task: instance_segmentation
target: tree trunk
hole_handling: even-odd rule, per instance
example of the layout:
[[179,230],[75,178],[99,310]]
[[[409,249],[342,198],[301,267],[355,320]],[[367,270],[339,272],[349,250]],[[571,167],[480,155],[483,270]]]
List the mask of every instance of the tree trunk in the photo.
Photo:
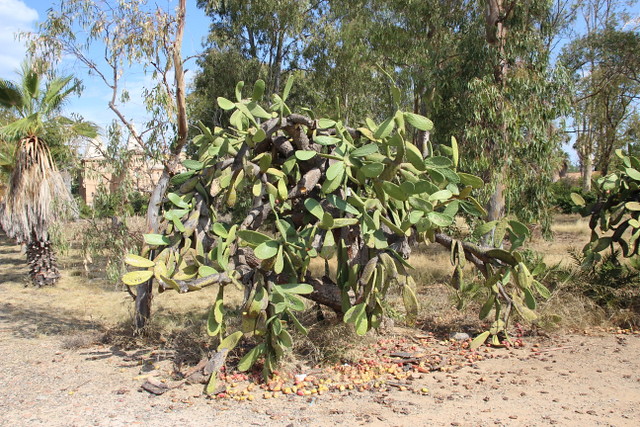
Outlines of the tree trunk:
[[616,142],[616,135],[615,128],[611,125],[607,125],[606,127],[604,139],[605,140],[605,144],[600,154],[600,159],[599,159],[601,175],[604,176],[608,175],[608,172],[610,165],[613,152]]
[[582,167],[582,189],[586,192],[592,191],[591,190],[592,164],[591,154],[586,154],[588,155],[584,156]]
[[[421,152],[424,157],[430,156],[432,154],[429,149],[430,133],[429,131],[425,131],[419,130],[416,135],[415,140],[415,144]],[[418,94],[417,93],[415,97],[414,108],[414,113],[424,115],[422,116],[427,116],[427,112],[426,103],[424,100],[425,94],[421,87]]]
[[[170,173],[165,169],[150,198],[147,213],[147,225],[149,233],[158,233],[159,229],[160,213],[162,202],[170,180]],[[135,328],[138,334],[145,327],[151,315],[151,306],[153,294],[153,278],[137,287],[137,291],[135,305]]]
[[35,233],[33,233],[33,237],[27,245],[26,253],[29,272],[33,285],[39,287],[50,285],[54,285],[60,277],[56,259],[53,248],[49,240],[40,240],[35,237]]
[[[177,122],[178,126],[176,142],[172,148],[169,160],[165,162],[163,172],[149,200],[147,215],[147,227],[150,233],[157,233],[159,229],[162,203],[168,187],[170,179],[177,171],[181,153],[187,141],[188,132],[187,123],[185,80],[181,51],[183,37],[186,18],[186,0],[180,0],[178,10],[178,22],[176,36],[172,53],[173,57],[176,91]],[[153,293],[153,279],[138,285],[135,304],[135,325],[136,333],[141,333],[146,325],[151,315],[151,305]]]
[[284,29],[282,32],[277,34],[276,39],[277,44],[275,58],[272,73],[273,71],[273,93],[280,94],[281,79],[282,69],[283,55]]
[[[513,4],[505,5],[504,0],[487,0],[486,5],[485,19],[486,39],[488,45],[493,47],[498,50],[499,56],[499,60],[494,66],[494,79],[498,88],[502,91],[505,84],[505,80],[509,67],[505,49],[507,34],[507,27],[504,22],[513,9]],[[487,204],[488,221],[498,220],[505,214],[505,200],[504,196],[505,184],[505,175],[503,170],[497,174],[495,181],[495,189]],[[494,141],[495,146],[501,144],[506,148],[509,143],[506,124],[502,118],[503,122],[500,126],[501,134],[498,141]],[[503,158],[502,166],[506,168],[507,162],[507,158]],[[484,236],[485,244],[490,236]]]
[[505,213],[504,185],[502,176],[497,178],[495,191],[491,195],[487,204],[487,221],[497,220],[503,217]]
[[[504,191],[505,187],[503,182],[504,180],[502,173],[495,180],[495,190],[491,195],[486,205],[487,215],[487,222],[499,220],[505,215],[505,204]],[[502,247],[502,242],[494,242],[495,228],[482,237],[481,241],[484,246],[491,246],[492,242],[497,247]]]

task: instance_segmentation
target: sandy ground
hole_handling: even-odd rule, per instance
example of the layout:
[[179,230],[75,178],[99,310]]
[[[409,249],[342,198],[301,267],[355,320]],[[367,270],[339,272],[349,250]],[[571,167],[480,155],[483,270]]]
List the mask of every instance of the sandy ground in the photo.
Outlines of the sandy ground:
[[[285,396],[275,399],[239,402],[204,398],[200,385],[185,386],[155,397],[139,388],[151,370],[167,369],[172,362],[164,353],[150,348],[127,350],[108,344],[96,344],[103,319],[89,311],[65,309],[67,291],[23,288],[24,263],[15,246],[8,246],[5,239],[0,249],[0,426],[122,426],[126,425],[163,426],[217,425],[226,426],[317,426],[346,425],[422,426],[427,425],[483,426],[503,425],[508,426],[580,425],[640,426],[640,334],[618,334],[599,332],[555,336],[537,341],[528,337],[524,349],[486,349],[486,359],[452,372],[433,372],[414,376],[411,386],[414,390],[429,389],[427,394],[418,394],[393,388],[391,392],[349,391],[328,393],[321,396]],[[446,358],[450,349],[435,340],[432,348]],[[74,339],[88,345],[74,345]]]
[[442,425],[475,426],[506,425],[581,425],[632,426],[640,424],[640,358],[640,335],[559,336],[540,345],[539,351],[491,349],[494,357],[451,373],[435,372],[414,379],[414,387],[428,387],[429,393],[423,396],[408,391],[376,392],[336,392],[314,397],[287,396],[277,399],[243,402],[212,400],[201,396],[202,387],[193,385],[170,391],[159,397],[139,390],[147,363],[155,358],[148,350],[122,351],[115,347],[97,346],[75,350],[62,349],[60,336],[34,336],[28,320],[15,317],[11,306],[3,305],[0,311],[0,401],[2,425],[97,426],[142,425],[272,425],[276,426],[337,425],[376,425],[399,426]]

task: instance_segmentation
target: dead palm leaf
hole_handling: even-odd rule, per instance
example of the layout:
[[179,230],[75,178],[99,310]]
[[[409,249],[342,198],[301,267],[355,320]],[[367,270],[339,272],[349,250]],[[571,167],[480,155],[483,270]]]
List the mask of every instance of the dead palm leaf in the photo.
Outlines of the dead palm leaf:
[[21,141],[18,150],[15,163],[8,187],[8,193],[3,204],[0,208],[0,223],[7,234],[21,242],[26,243],[33,237],[39,240],[48,240],[47,230],[49,225],[59,220],[77,216],[77,207],[51,157],[49,150],[44,142],[36,136],[32,136]]

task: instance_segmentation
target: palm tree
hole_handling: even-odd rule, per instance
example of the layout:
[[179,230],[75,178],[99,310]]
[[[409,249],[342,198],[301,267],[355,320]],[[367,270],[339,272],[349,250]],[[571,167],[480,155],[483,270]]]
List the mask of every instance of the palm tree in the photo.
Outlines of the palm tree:
[[13,148],[12,144],[6,142],[0,139],[0,204],[2,201],[7,191],[9,179],[13,168],[13,159],[14,157],[13,152]]
[[9,237],[25,245],[31,280],[35,286],[53,285],[60,276],[53,248],[49,239],[48,229],[53,222],[77,214],[77,206],[52,159],[51,153],[46,141],[49,128],[63,129],[65,135],[81,135],[90,137],[96,135],[96,125],[80,120],[72,120],[61,115],[62,107],[69,97],[77,91],[78,85],[72,83],[73,77],[51,78],[44,83],[43,73],[36,64],[25,63],[22,67],[20,83],[0,79],[0,106],[13,110],[17,119],[0,128],[0,139],[15,143],[15,153],[5,197],[0,206],[0,224]]
[[[15,143],[8,142],[0,137],[0,203],[1,203],[6,193],[7,187],[9,182],[9,178],[13,169],[13,164],[15,148]],[[6,108],[0,106],[0,127],[9,123],[16,119],[14,115]]]

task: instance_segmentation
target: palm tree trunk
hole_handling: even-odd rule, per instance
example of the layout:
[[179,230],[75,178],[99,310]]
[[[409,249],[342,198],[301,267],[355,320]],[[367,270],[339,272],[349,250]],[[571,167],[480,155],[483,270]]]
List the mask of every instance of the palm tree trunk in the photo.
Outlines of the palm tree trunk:
[[50,241],[36,238],[33,232],[33,237],[27,245],[26,253],[29,272],[33,285],[39,287],[50,285],[54,285],[60,277],[56,259],[52,245]]

